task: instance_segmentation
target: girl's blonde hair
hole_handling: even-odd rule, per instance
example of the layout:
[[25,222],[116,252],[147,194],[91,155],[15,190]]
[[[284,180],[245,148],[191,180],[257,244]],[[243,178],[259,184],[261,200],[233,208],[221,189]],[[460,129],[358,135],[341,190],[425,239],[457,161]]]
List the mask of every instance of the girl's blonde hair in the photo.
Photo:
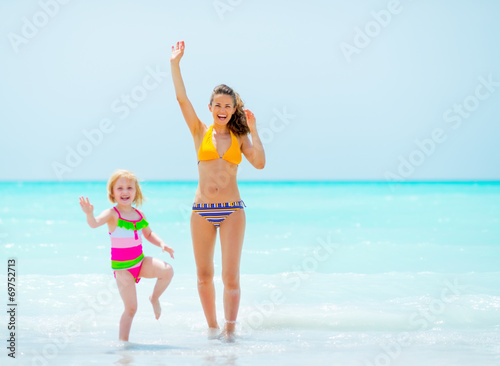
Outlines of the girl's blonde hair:
[[135,185],[136,191],[135,200],[134,198],[133,204],[136,204],[137,206],[141,206],[144,200],[138,179],[135,174],[127,170],[121,169],[114,171],[109,179],[107,184],[108,198],[112,203],[116,203],[115,197],[113,195],[113,188],[117,180],[123,177],[123,178],[133,181]]

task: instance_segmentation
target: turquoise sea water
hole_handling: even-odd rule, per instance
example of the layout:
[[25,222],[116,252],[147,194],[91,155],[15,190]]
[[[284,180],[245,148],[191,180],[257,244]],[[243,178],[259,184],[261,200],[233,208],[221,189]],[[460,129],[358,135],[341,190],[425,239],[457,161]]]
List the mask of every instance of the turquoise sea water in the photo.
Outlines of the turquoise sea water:
[[[153,230],[175,249],[175,259],[171,260],[152,245],[144,244],[144,254],[161,258],[172,264],[176,276],[162,298],[163,316],[156,322],[147,300],[155,281],[144,279],[137,285],[139,309],[133,324],[129,345],[117,342],[118,323],[122,307],[110,267],[110,241],[105,227],[90,230],[78,203],[79,195],[89,196],[97,214],[112,205],[106,200],[106,182],[82,183],[0,183],[0,248],[5,269],[9,258],[16,258],[18,315],[17,359],[10,360],[5,349],[0,358],[18,365],[85,365],[90,364],[147,365],[304,365],[500,365],[500,183],[409,183],[405,184],[304,182],[300,183],[240,183],[241,195],[246,204],[247,225],[241,269],[242,296],[237,341],[231,345],[207,338],[204,319],[196,290],[195,269],[191,246],[189,219],[196,182],[144,182],[142,186],[147,200],[142,208]],[[215,258],[218,315],[222,321],[222,286],[220,278],[220,249],[218,245]]]

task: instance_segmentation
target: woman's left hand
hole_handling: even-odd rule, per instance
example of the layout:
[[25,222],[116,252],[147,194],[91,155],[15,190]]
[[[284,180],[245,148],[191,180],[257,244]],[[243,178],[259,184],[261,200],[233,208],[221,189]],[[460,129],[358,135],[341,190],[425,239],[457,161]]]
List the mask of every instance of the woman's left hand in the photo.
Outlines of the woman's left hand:
[[248,126],[250,130],[250,132],[252,132],[256,130],[256,120],[254,115],[250,110],[246,109],[244,111],[246,115],[247,123]]

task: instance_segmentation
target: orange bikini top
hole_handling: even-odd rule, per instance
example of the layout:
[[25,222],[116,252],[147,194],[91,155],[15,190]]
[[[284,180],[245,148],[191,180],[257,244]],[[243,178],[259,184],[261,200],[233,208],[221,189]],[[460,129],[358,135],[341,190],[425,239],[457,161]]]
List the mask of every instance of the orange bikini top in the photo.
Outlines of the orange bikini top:
[[213,125],[209,127],[209,128],[204,137],[198,152],[198,162],[203,161],[218,159],[220,158],[237,165],[240,164],[242,159],[241,152],[238,141],[235,135],[230,131],[231,139],[231,144],[228,150],[224,154],[224,155],[220,157],[213,143],[212,139]]

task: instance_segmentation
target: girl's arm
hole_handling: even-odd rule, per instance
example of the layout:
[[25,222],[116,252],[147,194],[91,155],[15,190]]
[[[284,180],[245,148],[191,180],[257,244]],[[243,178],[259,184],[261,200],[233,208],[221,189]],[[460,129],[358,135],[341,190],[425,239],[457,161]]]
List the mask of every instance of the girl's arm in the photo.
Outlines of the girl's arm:
[[179,63],[184,53],[185,45],[183,40],[177,43],[176,46],[172,46],[171,65],[171,71],[177,100],[179,104],[185,120],[193,137],[198,133],[202,124],[197,115],[191,103],[188,98],[182,77]]
[[155,233],[151,230],[150,226],[147,227],[142,229],[142,232],[145,238],[151,243],[159,247],[164,251],[168,252],[173,259],[174,257],[174,251],[172,248],[165,244],[163,240]]
[[250,110],[244,110],[247,118],[247,123],[250,130],[251,139],[247,136],[242,137],[242,143],[241,150],[247,159],[255,168],[259,169],[263,169],[265,165],[265,155],[264,148],[257,131],[255,118],[253,114]]
[[87,222],[91,228],[96,228],[105,224],[111,219],[113,214],[111,209],[104,210],[98,217],[94,217],[93,211],[94,207],[90,203],[88,198],[80,197],[80,204],[84,213],[86,214],[87,218]]

